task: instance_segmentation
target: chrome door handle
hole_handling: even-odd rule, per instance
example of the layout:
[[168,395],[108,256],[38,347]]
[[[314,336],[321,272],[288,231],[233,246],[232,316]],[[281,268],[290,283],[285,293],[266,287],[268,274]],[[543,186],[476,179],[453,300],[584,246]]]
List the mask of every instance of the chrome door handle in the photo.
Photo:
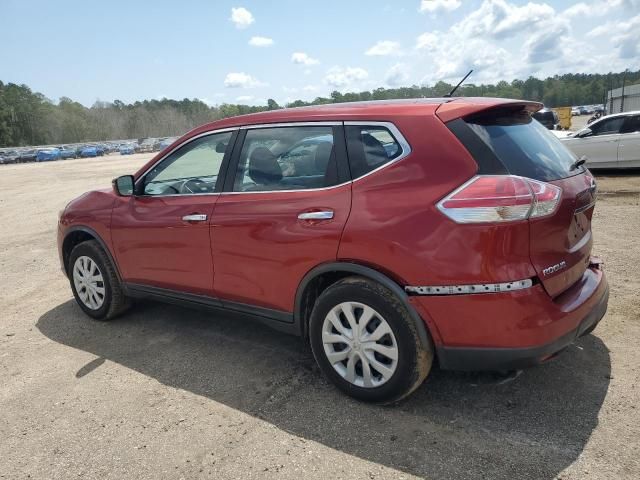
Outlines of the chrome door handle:
[[326,220],[334,218],[334,212],[330,210],[325,211],[305,212],[298,215],[298,220]]
[[191,222],[199,222],[206,221],[207,219],[207,215],[205,214],[190,214],[192,215],[187,215],[182,217],[183,222],[184,221]]

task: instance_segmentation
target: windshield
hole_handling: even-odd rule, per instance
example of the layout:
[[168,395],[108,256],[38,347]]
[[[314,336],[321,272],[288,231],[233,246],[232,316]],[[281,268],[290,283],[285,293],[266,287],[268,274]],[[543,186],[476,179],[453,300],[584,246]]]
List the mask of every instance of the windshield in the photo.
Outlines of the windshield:
[[583,167],[572,169],[576,157],[552,133],[538,122],[533,120],[529,114],[524,112],[499,115],[487,115],[466,119],[467,124],[490,149],[511,174],[530,178],[542,181],[550,181],[568,177],[583,172]]

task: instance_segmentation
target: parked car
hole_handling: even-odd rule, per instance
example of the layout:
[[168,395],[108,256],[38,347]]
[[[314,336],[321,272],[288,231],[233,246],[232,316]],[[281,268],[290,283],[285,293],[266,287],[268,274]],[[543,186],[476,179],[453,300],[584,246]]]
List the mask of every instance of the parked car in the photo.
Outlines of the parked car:
[[49,161],[54,161],[60,159],[60,150],[56,148],[48,148],[44,149],[38,149],[36,156],[36,161],[40,162]]
[[177,138],[165,138],[167,139],[160,140],[158,143],[158,151],[163,150],[172,144],[176,139]]
[[633,111],[601,117],[581,130],[569,137],[562,139],[563,144],[567,147],[578,157],[585,157],[587,166],[591,168],[640,168],[640,111]]
[[544,108],[534,113],[533,114],[533,118],[539,122],[545,127],[550,130],[555,130],[559,129],[560,120],[557,114],[553,109]]
[[142,153],[148,153],[156,151],[159,151],[159,141],[158,143],[156,139],[147,138],[139,142],[139,152]]
[[572,107],[571,111],[571,115],[573,116],[577,116],[581,115],[581,112],[579,108],[577,107]]
[[5,164],[10,164],[17,163],[19,155],[15,150],[9,150],[1,153],[2,159],[2,163]]
[[133,145],[129,144],[124,144],[119,147],[119,151],[120,155],[131,155],[135,153],[135,151]]
[[75,148],[74,147],[66,146],[67,147],[62,147],[60,150],[60,158],[63,159],[76,158],[79,156],[78,155]]
[[80,154],[80,156],[84,158],[91,157],[95,157],[99,156],[99,151],[95,146],[91,145],[87,146],[85,146],[81,149]]
[[[126,311],[130,298],[148,298],[244,313],[308,341],[323,373],[345,393],[366,401],[393,402],[411,393],[427,376],[436,357],[440,368],[459,370],[509,370],[544,362],[596,327],[607,307],[608,285],[598,260],[592,257],[591,221],[595,203],[595,179],[562,144],[530,115],[542,106],[535,102],[481,98],[447,98],[367,102],[270,111],[217,121],[188,132],[172,149],[155,156],[135,174],[115,178],[112,189],[89,192],[72,201],[60,215],[58,233],[59,258],[79,307],[93,319],[109,320]],[[291,150],[310,141],[314,145],[304,156],[305,170],[287,169]],[[395,145],[386,149],[383,140]]]
[[24,150],[19,153],[17,160],[19,163],[32,162],[36,161],[37,153],[38,152],[34,149],[27,149],[29,150]]

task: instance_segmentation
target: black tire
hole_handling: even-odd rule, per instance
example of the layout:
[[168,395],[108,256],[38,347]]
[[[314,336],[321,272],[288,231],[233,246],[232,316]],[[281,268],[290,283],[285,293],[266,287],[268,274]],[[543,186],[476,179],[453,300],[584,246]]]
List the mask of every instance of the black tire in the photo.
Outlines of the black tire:
[[[314,356],[324,375],[342,391],[359,400],[381,404],[397,402],[412,393],[426,378],[431,368],[433,360],[433,345],[428,337],[425,346],[420,339],[415,323],[403,303],[391,291],[377,283],[363,277],[353,276],[340,280],[323,291],[316,301],[311,315],[309,328],[310,342]],[[367,388],[358,386],[347,381],[336,371],[327,358],[322,342],[322,330],[325,317],[333,308],[343,302],[357,302],[371,307],[383,317],[391,329],[395,337],[398,349],[398,357],[396,369],[392,376],[380,386]]]
[[[109,257],[97,241],[93,240],[83,242],[74,247],[70,255],[67,270],[72,291],[77,303],[84,312],[89,316],[97,320],[106,321],[114,318],[124,312],[130,305],[130,301],[124,294],[121,283],[118,277],[116,270]],[[73,278],[73,270],[76,260],[82,256],[89,257],[98,267],[102,275],[105,294],[104,300],[101,307],[94,310],[85,305],[78,295]]]
[[590,334],[594,331],[597,326],[599,322],[597,322],[591,326],[580,335],[581,338]]

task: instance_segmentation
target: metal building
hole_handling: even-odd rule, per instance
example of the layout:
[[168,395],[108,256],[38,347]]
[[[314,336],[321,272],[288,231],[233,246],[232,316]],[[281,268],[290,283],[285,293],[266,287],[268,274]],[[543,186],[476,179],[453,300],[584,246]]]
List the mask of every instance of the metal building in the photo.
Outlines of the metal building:
[[606,110],[608,114],[615,113],[640,110],[640,84],[633,85],[626,85],[623,87],[608,91],[607,98]]

